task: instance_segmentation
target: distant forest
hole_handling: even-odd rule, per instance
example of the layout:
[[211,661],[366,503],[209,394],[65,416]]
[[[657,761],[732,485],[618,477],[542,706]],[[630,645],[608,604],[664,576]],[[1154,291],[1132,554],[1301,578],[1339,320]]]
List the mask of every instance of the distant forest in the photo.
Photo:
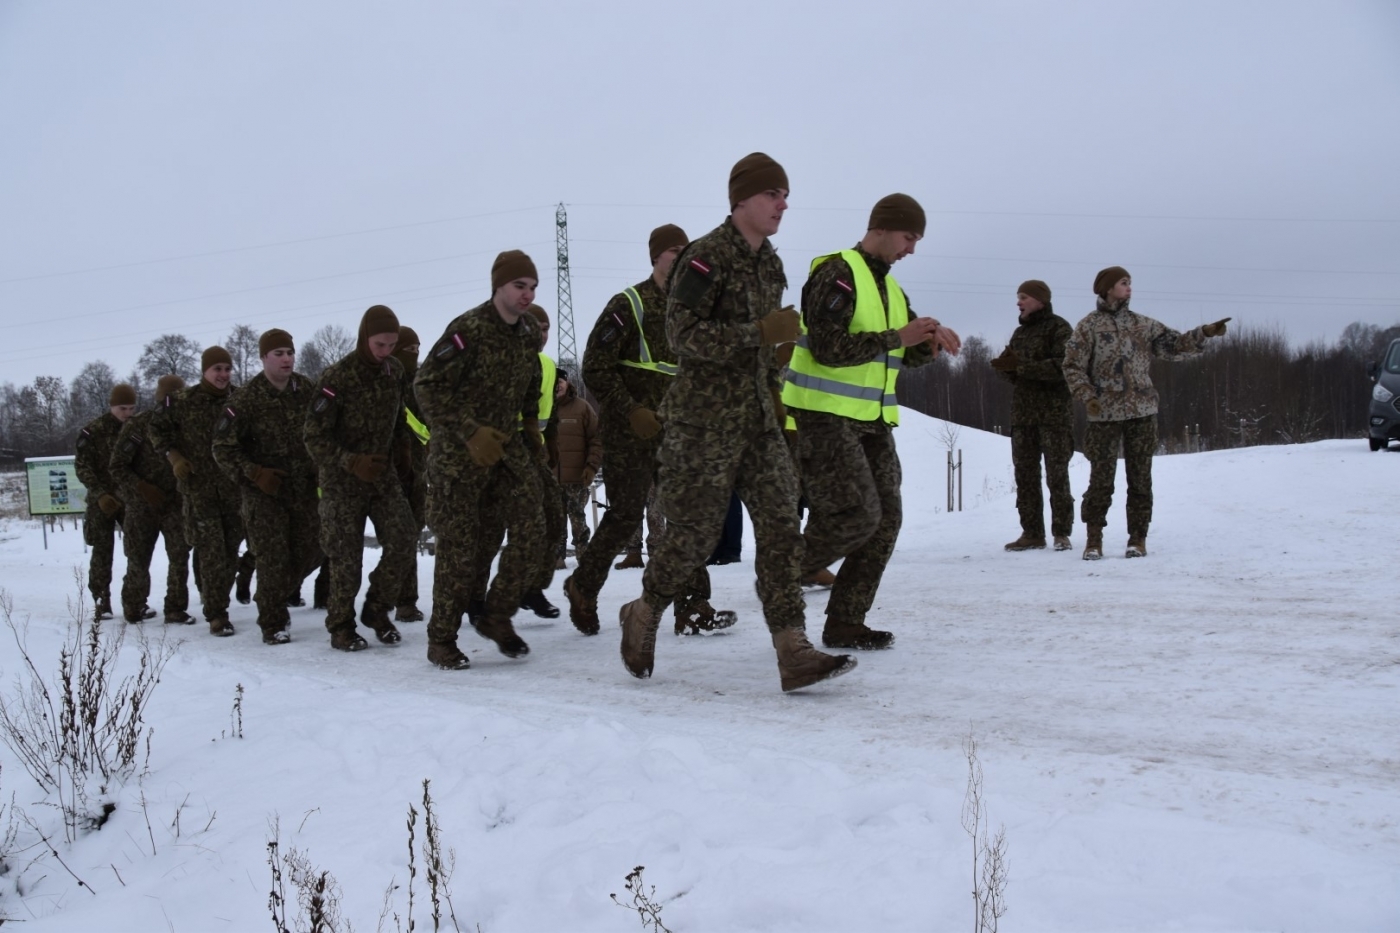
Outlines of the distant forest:
[[[1211,341],[1205,354],[1177,363],[1153,362],[1152,375],[1160,394],[1159,431],[1164,452],[1365,437],[1370,386],[1365,364],[1381,358],[1390,341],[1400,335],[1400,324],[1386,328],[1357,322],[1347,326],[1334,346],[1316,342],[1293,348],[1282,329],[1235,327],[1222,339]],[[0,384],[0,468],[17,469],[26,457],[70,454],[79,428],[106,411],[110,387],[123,380],[136,387],[141,410],[152,406],[155,383],[163,375],[176,372],[190,384],[198,380],[201,346],[187,336],[166,334],[146,345],[133,370],[122,378],[105,361],[88,362],[70,384],[55,376],[40,376],[28,385]],[[901,405],[975,429],[1009,434],[1010,388],[987,364],[1002,350],[976,335],[966,338],[959,358],[939,357],[932,365],[904,373],[897,388]],[[354,348],[354,337],[342,327],[327,325],[298,347],[297,370],[312,378]],[[260,372],[257,350],[258,330],[238,324],[223,343],[233,357],[235,385]],[[1084,417],[1076,410],[1076,436],[1082,438]]]

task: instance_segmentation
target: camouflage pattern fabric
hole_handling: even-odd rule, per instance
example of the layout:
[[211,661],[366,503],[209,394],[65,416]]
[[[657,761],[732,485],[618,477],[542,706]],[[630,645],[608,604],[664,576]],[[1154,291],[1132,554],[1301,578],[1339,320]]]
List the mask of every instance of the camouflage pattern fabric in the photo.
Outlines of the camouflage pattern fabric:
[[[520,420],[537,421],[542,370],[539,360],[540,331],[532,315],[525,314],[513,325],[506,324],[490,300],[454,319],[420,365],[414,391],[434,435],[427,454],[430,489],[429,522],[437,536],[432,612],[427,631],[430,643],[454,643],[464,614],[483,597],[490,615],[511,618],[535,573],[540,553],[547,553],[553,568],[552,538],[545,535],[537,451],[526,448],[527,436],[517,430]],[[480,467],[471,458],[465,442],[483,425],[508,434],[502,459],[491,467]],[[484,528],[498,525],[508,530],[510,538],[488,592],[477,553]]]
[[1012,459],[1016,486],[1016,503],[1022,530],[1028,537],[1045,538],[1044,506],[1041,484],[1041,461],[1044,460],[1046,481],[1049,488],[1052,518],[1051,533],[1056,536],[1070,536],[1074,521],[1074,498],[1071,492],[1068,467],[1074,448],[1072,425],[1053,423],[1042,425],[1013,425],[1011,432]]
[[[164,608],[165,613],[188,611],[189,605],[188,577],[190,548],[185,538],[181,503],[174,475],[168,462],[156,453],[149,440],[148,429],[155,412],[147,411],[132,416],[122,427],[109,463],[112,478],[127,504],[123,542],[127,564],[121,595],[123,613],[128,618],[136,618],[147,604],[151,588],[150,563],[158,535],[163,537],[168,563]],[[140,482],[152,487],[164,498],[159,506],[151,504],[141,493]]]
[[168,396],[148,425],[152,445],[159,455],[177,449],[191,464],[192,473],[186,480],[176,480],[182,499],[186,540],[195,552],[196,576],[205,620],[227,619],[230,593],[239,561],[239,546],[244,536],[237,489],[215,464],[212,451],[213,431],[225,405],[233,399],[234,391],[220,392],[204,380]]
[[[330,559],[327,628],[332,634],[355,626],[354,603],[362,581],[365,519],[371,520],[383,553],[377,569],[371,573],[364,603],[365,610],[390,612],[396,607],[401,587],[413,567],[415,542],[413,518],[392,463],[394,451],[407,445],[411,436],[403,414],[405,379],[402,364],[392,356],[379,363],[368,363],[356,350],[322,372],[304,422],[305,445],[315,463],[322,495],[319,505],[321,548]],[[356,455],[378,455],[386,457],[384,474],[372,482],[360,479],[349,470]]]
[[1048,305],[1030,314],[1014,331],[1005,352],[1014,352],[1018,361],[1015,372],[997,372],[1012,385],[1012,426],[1071,425],[1073,420],[1070,391],[1063,370],[1063,362],[1073,330],[1066,320],[1054,314],[1052,306]]
[[[648,554],[656,552],[665,533],[665,520],[660,511],[658,501],[659,491],[654,481],[645,500],[645,549]],[[643,546],[643,526],[639,523],[625,550],[641,552]]]
[[774,408],[773,396],[780,388],[780,373],[772,347],[762,345],[758,320],[781,307],[786,281],[781,261],[766,239],[755,252],[728,217],[721,226],[689,244],[673,265],[667,312],[667,333],[680,367],[658,413],[666,426],[659,455],[660,506],[668,524],[665,539],[644,570],[644,599],[654,610],[663,611],[710,556],[719,537],[732,493],[737,492],[751,515],[757,542],[757,589],[770,631],[805,627],[800,575],[802,542],[797,513],[797,481]]
[[[300,591],[302,581],[321,561],[316,469],[304,441],[306,417],[313,398],[313,385],[303,374],[292,373],[284,390],[277,390],[262,372],[239,391],[216,423],[213,445],[214,459],[240,490],[242,515],[251,552],[256,555],[257,583],[255,594],[259,625],[266,633],[283,629],[291,622],[286,602]],[[281,470],[284,474],[275,495],[266,494],[254,483],[260,468]]]
[[1130,536],[1147,534],[1152,515],[1153,500],[1151,468],[1157,444],[1157,419],[1155,414],[1139,418],[1104,422],[1089,422],[1085,437],[1085,454],[1091,463],[1090,481],[1081,504],[1081,517],[1086,526],[1105,526],[1114,491],[1120,442],[1122,447],[1127,483],[1127,529]]
[[[902,473],[892,427],[879,418],[869,421],[789,407],[797,427],[796,448],[802,489],[810,514],[803,536],[805,545],[803,576],[818,572],[844,557],[826,607],[827,617],[851,624],[862,623],[873,602],[902,525]],[[836,255],[818,267],[803,287],[802,314],[808,333],[808,348],[819,363],[833,367],[862,365],[900,346],[898,331],[851,333],[855,310],[854,278],[848,261]],[[855,246],[874,278],[882,301],[887,307],[890,265]],[[924,343],[905,348],[904,367],[926,366],[933,356],[930,346]]]
[[[604,450],[631,449],[645,450],[653,458],[660,438],[641,439],[632,432],[627,416],[637,407],[658,411],[675,378],[659,372],[623,365],[623,361],[639,362],[639,333],[630,302],[624,294],[620,293],[610,299],[591,330],[584,353],[582,368],[585,385],[598,401]],[[634,287],[643,304],[643,333],[654,361],[674,363],[676,358],[671,348],[666,322],[667,296],[649,275]]]
[[[417,608],[419,595],[417,542],[427,524],[428,481],[427,476],[428,445],[423,443],[415,434],[410,444],[410,473],[406,476],[400,475],[403,493],[409,505],[414,522],[413,568],[404,581],[399,595],[397,608],[405,610]],[[405,407],[420,421],[426,423],[426,419],[416,400],[416,393],[411,382],[417,371],[416,366],[406,375],[408,380],[405,391]]]
[[570,526],[572,529],[572,541],[576,554],[581,553],[589,544],[591,537],[591,530],[587,513],[592,487],[578,484],[560,486],[563,507],[566,515],[566,524],[558,540],[557,557],[564,557],[568,544]]
[[91,548],[88,577],[88,587],[96,602],[109,601],[116,527],[123,521],[122,510],[110,516],[100,510],[97,500],[107,494],[121,501],[122,497],[111,476],[109,462],[123,423],[109,412],[90,422],[80,430],[75,443],[75,473],[87,489],[87,501],[84,520],[84,540]]
[[1079,322],[1066,346],[1063,371],[1073,397],[1086,405],[1092,400],[1098,401],[1099,413],[1089,417],[1089,421],[1121,421],[1157,414],[1158,395],[1150,379],[1150,362],[1153,357],[1175,361],[1203,351],[1207,339],[1201,326],[1181,334],[1150,318],[1131,311],[1125,302],[1112,305],[1100,298],[1096,309]]
[[[552,544],[563,536],[566,521],[561,494],[553,472],[545,462],[532,459],[534,482],[531,495],[540,496],[539,523],[537,528],[532,520],[528,529],[518,527],[510,531],[510,544],[521,546],[524,569],[520,582],[515,579],[514,561],[508,563],[502,552],[496,587],[503,594],[519,586],[521,593],[549,588],[557,560]],[[498,496],[489,495],[480,502],[480,546],[476,547],[472,574],[472,601],[491,604],[486,583],[490,578],[490,567],[505,540],[507,528],[513,516],[521,508],[512,489],[501,502]],[[531,550],[533,546],[526,542],[538,540],[538,550]],[[527,437],[522,439],[527,445],[533,442]]]

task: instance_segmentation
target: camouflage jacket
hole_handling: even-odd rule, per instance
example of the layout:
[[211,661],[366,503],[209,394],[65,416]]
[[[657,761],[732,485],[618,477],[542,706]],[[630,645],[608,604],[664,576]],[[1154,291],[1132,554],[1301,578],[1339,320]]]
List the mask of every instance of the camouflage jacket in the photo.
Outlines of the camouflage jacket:
[[414,389],[433,433],[429,451],[429,471],[434,475],[450,476],[479,468],[471,461],[465,443],[479,427],[487,426],[511,435],[512,441],[506,444],[506,457],[522,466],[530,453],[518,437],[520,420],[538,420],[542,373],[539,354],[540,332],[532,315],[524,315],[513,325],[506,324],[490,300],[454,319],[420,365]]
[[[850,328],[856,311],[852,272],[846,260],[838,255],[824,261],[812,274],[802,289],[802,317],[807,330],[808,348],[817,362],[825,366],[838,367],[863,365],[901,346],[897,330],[892,328],[881,332],[851,333]],[[875,280],[882,301],[888,309],[887,279],[891,268],[889,264],[870,255],[857,245],[854,249],[864,258]],[[870,421],[857,421],[832,414],[803,410],[800,416],[805,419],[839,419],[862,431],[885,433],[892,428],[880,418]],[[933,351],[925,342],[905,348],[903,366],[909,368],[927,365],[933,358]],[[911,321],[917,315],[911,305],[909,311]]]
[[133,415],[122,427],[110,459],[111,476],[126,503],[145,503],[138,490],[139,482],[148,483],[158,488],[166,497],[165,509],[178,506],[178,496],[175,477],[168,461],[154,450],[150,442],[149,427],[158,410],[150,410]]
[[758,320],[780,308],[787,283],[781,260],[767,239],[753,251],[729,217],[718,228],[691,242],[676,259],[671,275],[667,309],[667,332],[680,368],[660,410],[661,420],[715,429],[725,434],[750,434],[769,424],[776,424],[772,396],[781,386],[781,373],[771,346],[761,346]]
[[[619,293],[608,302],[590,333],[583,359],[583,377],[588,389],[598,401],[604,444],[610,447],[654,447],[660,438],[642,440],[632,432],[628,418],[631,411],[640,406],[657,412],[676,377],[657,372],[624,365],[622,361],[638,362],[640,339],[631,304],[625,294]],[[666,327],[666,293],[649,277],[634,287],[643,303],[642,330],[653,361],[675,363]]]
[[1071,397],[1062,366],[1072,329],[1066,320],[1054,314],[1052,305],[1048,305],[1032,313],[1015,330],[1005,352],[1014,352],[1018,361],[1015,372],[997,371],[1000,376],[1013,384],[1012,403],[1012,424],[1020,426],[1045,424],[1068,425],[1072,423]]
[[[320,488],[327,492],[334,490],[362,494],[386,491],[399,482],[393,467],[394,453],[409,443],[411,434],[404,416],[404,398],[407,387],[402,363],[391,356],[376,364],[367,363],[357,349],[325,369],[318,381],[305,417],[303,434],[305,446],[316,465]],[[388,459],[384,473],[372,483],[361,480],[350,472],[351,458],[358,454],[380,454]]]
[[304,439],[306,418],[313,396],[312,384],[306,376],[293,372],[284,390],[278,391],[262,372],[242,387],[234,401],[225,406],[215,428],[212,447],[215,460],[228,476],[241,490],[261,493],[253,481],[260,467],[285,471],[278,494],[303,495],[313,492],[316,486],[316,470]]
[[200,382],[167,396],[163,407],[158,408],[149,425],[149,437],[156,452],[162,456],[175,449],[191,463],[192,473],[186,480],[176,482],[180,492],[184,496],[201,503],[217,500],[224,508],[236,511],[239,505],[236,488],[221,471],[213,458],[212,445],[213,431],[225,405],[230,403],[236,392],[233,388],[221,393],[205,381]]
[[76,439],[75,452],[75,473],[87,489],[88,504],[94,505],[103,494],[124,500],[111,476],[109,463],[123,423],[108,411],[81,429]]
[[[417,370],[416,365],[412,370],[405,373],[405,409],[426,426],[427,420],[416,398],[415,382]],[[428,446],[419,436],[410,429],[412,439],[411,448],[411,469],[415,477],[421,476],[426,469],[428,452]]]
[[1064,374],[1073,397],[1083,403],[1097,398],[1101,412],[1090,421],[1120,421],[1152,415],[1158,411],[1158,396],[1149,376],[1152,357],[1174,361],[1201,352],[1207,339],[1200,326],[1182,334],[1152,319],[1129,310],[1125,305],[1115,310],[1100,299],[1097,308],[1077,324],[1067,345],[1063,366]]

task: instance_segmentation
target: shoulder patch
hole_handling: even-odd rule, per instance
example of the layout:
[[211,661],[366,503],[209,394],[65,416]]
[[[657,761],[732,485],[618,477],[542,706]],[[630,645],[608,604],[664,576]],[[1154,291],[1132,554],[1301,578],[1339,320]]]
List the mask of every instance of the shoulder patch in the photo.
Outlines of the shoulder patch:
[[853,293],[854,289],[851,283],[843,279],[836,279],[834,285],[848,293]]
[[459,334],[453,333],[443,338],[434,349],[433,356],[439,359],[446,359],[465,348],[465,342]]
[[713,268],[712,264],[698,258],[688,260],[672,290],[672,296],[681,303],[693,308],[701,302],[706,294],[715,283],[712,277]]
[[174,393],[170,393],[165,396],[163,402],[164,408],[169,408],[173,405]]
[[712,268],[709,264],[698,258],[692,258],[689,262],[689,267],[699,273],[707,277],[711,274]]
[[333,401],[337,396],[335,390],[328,386],[326,386],[321,388],[321,394],[325,397]]

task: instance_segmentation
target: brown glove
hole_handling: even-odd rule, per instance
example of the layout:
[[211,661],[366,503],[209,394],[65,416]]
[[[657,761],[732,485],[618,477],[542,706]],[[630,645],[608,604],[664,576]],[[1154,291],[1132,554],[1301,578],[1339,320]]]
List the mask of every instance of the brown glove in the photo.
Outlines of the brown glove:
[[1227,324],[1232,318],[1228,317],[1203,326],[1202,330],[1205,336],[1211,338],[1222,336],[1226,334],[1227,330]]
[[505,433],[487,426],[482,426],[477,428],[466,443],[469,455],[476,465],[489,468],[499,462],[504,454],[503,443],[509,438]]
[[99,496],[97,504],[99,508],[105,516],[110,517],[115,516],[122,508],[122,502],[110,494],[103,494]]
[[780,344],[795,341],[800,333],[800,318],[793,306],[789,305],[767,315],[757,321],[760,332],[760,345]]
[[189,460],[181,453],[177,450],[173,449],[167,452],[166,458],[171,465],[174,473],[177,479],[184,480],[188,479],[194,472],[193,466]]
[[143,480],[137,480],[137,490],[140,496],[151,506],[158,509],[164,506],[166,499],[164,492],[158,487],[150,483]]
[[1096,398],[1090,398],[1085,404],[1085,411],[1089,418],[1098,418],[1102,412],[1102,407],[1100,401]]
[[348,468],[351,473],[359,479],[366,482],[373,482],[379,479],[386,471],[388,467],[388,457],[383,454],[355,454],[351,456]]
[[278,469],[257,466],[251,478],[255,485],[265,494],[269,496],[275,495],[281,487],[282,477],[286,476],[286,471]]
[[597,468],[590,466],[585,466],[581,477],[583,486],[591,486],[597,474]]
[[1000,356],[990,361],[990,366],[997,371],[1007,373],[1014,373],[1019,365],[1019,358],[1013,349],[1007,348]]
[[649,439],[657,435],[662,430],[662,426],[653,410],[643,407],[637,407],[630,412],[628,416],[630,427],[634,434],[642,439]]

